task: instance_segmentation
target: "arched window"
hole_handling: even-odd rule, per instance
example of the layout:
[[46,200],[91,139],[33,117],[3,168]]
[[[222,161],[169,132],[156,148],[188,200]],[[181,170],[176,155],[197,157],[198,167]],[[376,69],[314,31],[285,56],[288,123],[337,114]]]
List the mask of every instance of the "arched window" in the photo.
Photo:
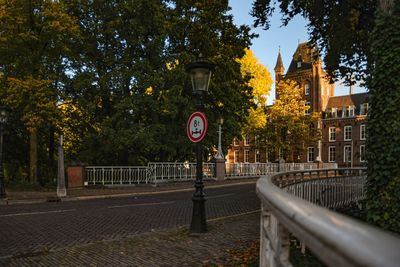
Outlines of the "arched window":
[[305,92],[304,90],[305,94],[305,95],[309,95],[310,91],[310,84],[307,80],[305,84],[305,90],[304,88]]

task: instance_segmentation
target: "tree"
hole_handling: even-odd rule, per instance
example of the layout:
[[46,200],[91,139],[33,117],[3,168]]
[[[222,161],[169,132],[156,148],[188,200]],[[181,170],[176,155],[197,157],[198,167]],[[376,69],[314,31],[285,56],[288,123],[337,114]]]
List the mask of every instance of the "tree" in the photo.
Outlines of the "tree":
[[244,26],[238,27],[234,25],[231,15],[227,14],[229,1],[213,1],[205,3],[197,1],[179,1],[138,0],[134,1],[89,1],[85,6],[78,1],[73,1],[71,5],[72,14],[79,19],[82,37],[73,52],[77,55],[72,61],[72,77],[67,83],[67,92],[77,109],[90,116],[81,127],[86,128],[79,151],[75,155],[92,164],[143,164],[149,161],[169,161],[193,159],[193,145],[187,139],[185,129],[187,117],[196,109],[185,66],[201,54],[216,65],[209,92],[205,97],[205,108],[210,124],[209,132],[204,145],[210,149],[217,141],[216,116],[224,116],[227,139],[237,135],[245,121],[250,104],[251,90],[240,73],[240,64],[234,60],[243,56],[245,47],[249,46],[252,35],[249,28]]
[[[399,104],[400,100],[399,90],[400,86],[399,68],[400,64],[400,55],[398,41],[400,37],[399,22],[400,2],[396,0],[340,1],[324,1],[293,0],[289,1],[280,1],[280,8],[284,15],[284,24],[288,23],[292,17],[299,14],[310,20],[308,27],[311,33],[311,42],[320,46],[325,55],[324,60],[331,78],[346,78],[348,83],[352,83],[356,80],[366,80],[370,96],[371,108],[369,112],[368,123],[367,155],[368,165],[367,213],[369,221],[382,227],[400,233],[400,197],[398,193],[400,189],[400,167],[398,163],[400,159],[400,144],[397,134],[400,130],[399,118],[400,112]],[[255,25],[262,25],[268,28],[268,17],[274,10],[273,1],[267,0],[254,0],[252,13],[255,18]]]
[[267,99],[271,90],[272,82],[271,76],[267,68],[262,65],[254,55],[254,53],[249,49],[245,49],[245,55],[237,61],[241,64],[241,74],[245,77],[249,77],[248,85],[252,88],[253,97],[251,101],[253,105],[249,110],[249,114],[247,118],[247,124],[245,127],[244,132],[249,133],[265,127],[267,119],[265,111],[267,104]]
[[67,14],[66,4],[60,1],[32,1],[13,0],[0,2],[0,26],[1,30],[0,47],[0,70],[2,74],[1,81],[2,85],[1,96],[5,103],[11,106],[15,117],[23,122],[29,134],[30,150],[30,178],[32,182],[36,182],[38,177],[38,145],[40,131],[53,125],[58,116],[56,107],[56,103],[59,99],[59,79],[63,74],[65,67],[64,57],[69,51],[68,45],[71,37],[76,34],[77,27],[76,20]]
[[[377,0],[352,0],[338,1],[330,0],[326,1],[294,0],[289,1],[278,1],[280,10],[283,15],[283,25],[287,25],[294,16],[301,15],[310,21],[308,26],[311,37],[310,43],[319,48],[324,55],[324,61],[327,73],[332,80],[336,80],[342,78],[346,78],[345,82],[353,84],[356,81],[365,81],[365,76],[367,73],[367,63],[369,52],[369,34],[374,25],[374,16],[377,5]],[[253,5],[252,14],[255,19],[254,26],[264,26],[265,30],[269,28],[269,17],[276,10],[275,1],[267,0],[254,0]]]
[[269,151],[273,151],[277,156],[281,150],[281,155],[283,159],[291,161],[296,161],[298,156],[305,151],[306,146],[318,140],[320,134],[316,126],[314,127],[319,117],[317,113],[309,114],[305,114],[309,107],[305,105],[305,100],[302,100],[301,89],[297,82],[289,80],[281,80],[276,88],[279,98],[274,101],[274,104],[267,109],[267,122],[266,127],[260,129],[258,134],[261,140],[258,145],[263,146]]

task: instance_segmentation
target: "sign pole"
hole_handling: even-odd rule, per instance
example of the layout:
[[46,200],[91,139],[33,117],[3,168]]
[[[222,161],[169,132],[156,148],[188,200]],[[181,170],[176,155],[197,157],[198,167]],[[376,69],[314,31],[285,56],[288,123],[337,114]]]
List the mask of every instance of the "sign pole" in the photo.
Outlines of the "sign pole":
[[[195,191],[192,198],[193,204],[193,210],[192,219],[190,227],[190,233],[203,233],[207,232],[207,228],[205,208],[205,199],[203,190],[204,186],[203,181],[203,161],[202,157],[203,153],[203,148],[201,140],[197,142],[196,153],[197,162],[196,169],[196,174]],[[198,110],[203,111],[202,94],[200,91],[198,94]],[[206,119],[203,128],[203,135],[205,135],[207,124]],[[190,126],[190,119],[189,124]]]

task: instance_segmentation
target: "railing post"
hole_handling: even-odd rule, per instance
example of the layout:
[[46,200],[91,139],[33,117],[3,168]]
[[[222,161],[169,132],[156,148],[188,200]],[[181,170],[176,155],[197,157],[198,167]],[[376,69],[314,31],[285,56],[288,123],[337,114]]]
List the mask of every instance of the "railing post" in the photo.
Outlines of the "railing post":
[[271,256],[269,252],[270,247],[270,243],[268,235],[268,232],[270,232],[270,220],[271,214],[267,209],[266,211],[265,207],[263,203],[261,203],[262,209],[261,207],[260,224],[260,260],[259,262],[261,267],[268,266],[269,259],[267,259]]
[[214,159],[215,165],[214,174],[217,181],[220,180],[224,180],[225,178],[225,159],[216,159],[218,158]]
[[289,232],[282,224],[278,222],[278,230],[279,246],[278,245],[279,252],[278,250],[279,256],[279,263],[275,266],[289,266],[290,264],[289,260],[290,248],[290,237]]
[[262,210],[260,228],[261,226],[260,247],[260,262],[259,266],[263,267],[270,266],[268,267],[283,266],[291,266],[289,260],[290,242],[289,233],[287,229],[267,210],[263,206]]

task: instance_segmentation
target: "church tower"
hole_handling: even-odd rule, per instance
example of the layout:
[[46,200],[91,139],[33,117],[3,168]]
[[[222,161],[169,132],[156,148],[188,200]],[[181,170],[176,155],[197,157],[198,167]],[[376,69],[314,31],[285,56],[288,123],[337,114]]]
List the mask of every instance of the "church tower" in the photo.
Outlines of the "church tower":
[[280,52],[280,48],[279,50],[276,65],[274,69],[275,73],[275,98],[278,99],[277,87],[279,83],[283,78],[285,69],[284,68],[284,67]]

